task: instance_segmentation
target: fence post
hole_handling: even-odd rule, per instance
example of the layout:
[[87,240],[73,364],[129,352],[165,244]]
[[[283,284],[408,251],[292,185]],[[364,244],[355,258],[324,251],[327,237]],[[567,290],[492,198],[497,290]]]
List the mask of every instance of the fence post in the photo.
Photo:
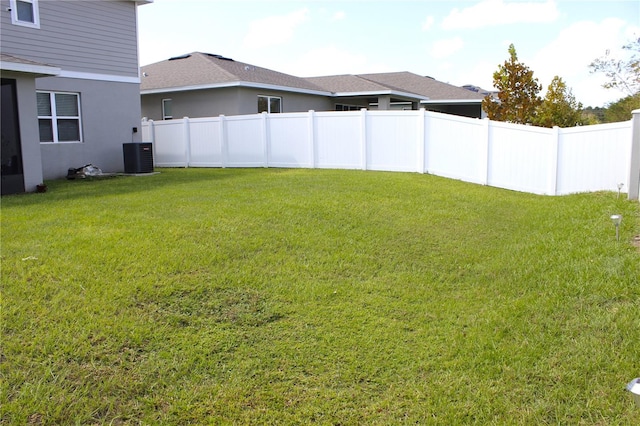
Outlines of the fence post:
[[630,161],[630,170],[629,179],[628,200],[638,200],[640,196],[640,109],[632,111],[632,121],[631,125],[632,129],[632,137]]
[[423,174],[425,173],[425,153],[426,149],[425,144],[425,133],[426,135],[425,126],[425,109],[421,107],[418,111],[418,126],[417,155],[417,172]]
[[183,136],[185,147],[185,166],[187,169],[190,165],[191,149],[189,118],[187,117],[183,117]]
[[557,195],[558,170],[559,170],[558,164],[560,143],[560,128],[557,126],[553,126],[551,136],[551,154],[549,167],[548,182],[548,195]]
[[155,134],[154,121],[151,119],[145,121],[148,125],[148,127],[147,134],[150,140],[148,141],[152,143],[152,152],[153,160],[154,164],[157,164],[156,151]]
[[360,122],[361,144],[361,170],[367,170],[367,148],[368,143],[367,138],[367,111],[364,107],[360,111]]
[[267,112],[261,112],[261,123],[262,139],[263,149],[264,163],[263,168],[269,168],[270,148],[270,133],[268,116]]
[[490,175],[490,169],[491,147],[491,139],[490,126],[491,122],[489,118],[485,117],[482,121],[482,133],[484,148],[484,153],[482,169],[482,177],[484,186],[489,185]]
[[221,146],[222,168],[226,168],[228,163],[228,146],[226,126],[226,121],[224,115],[219,115],[220,122],[219,131],[219,135]]
[[315,110],[308,110],[308,136],[310,155],[311,168],[314,169],[316,168],[316,148],[315,125]]

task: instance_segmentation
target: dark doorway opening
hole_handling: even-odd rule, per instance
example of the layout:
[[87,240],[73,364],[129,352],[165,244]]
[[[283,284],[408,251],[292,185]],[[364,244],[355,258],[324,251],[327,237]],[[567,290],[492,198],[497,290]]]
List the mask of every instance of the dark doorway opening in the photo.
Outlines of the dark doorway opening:
[[17,98],[16,79],[3,79],[1,81],[1,97],[0,112],[1,120],[0,124],[1,142],[1,194],[5,195],[25,192],[21,142],[19,124]]

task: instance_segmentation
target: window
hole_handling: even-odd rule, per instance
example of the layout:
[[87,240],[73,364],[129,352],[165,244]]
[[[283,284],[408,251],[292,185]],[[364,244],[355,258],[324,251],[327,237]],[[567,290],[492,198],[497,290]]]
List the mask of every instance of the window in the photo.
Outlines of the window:
[[348,105],[342,104],[336,104],[335,106],[335,110],[338,111],[358,111],[364,108],[363,106]]
[[170,120],[173,118],[172,113],[172,99],[163,99],[162,102],[162,112],[163,120]]
[[258,113],[266,112],[269,113],[282,113],[282,98],[279,97],[263,96],[258,95]]
[[10,0],[10,6],[12,22],[13,24],[35,28],[40,28],[39,15],[38,0]]
[[37,92],[37,106],[40,138],[40,142],[82,142],[81,135],[80,100],[79,94],[75,93],[55,92]]

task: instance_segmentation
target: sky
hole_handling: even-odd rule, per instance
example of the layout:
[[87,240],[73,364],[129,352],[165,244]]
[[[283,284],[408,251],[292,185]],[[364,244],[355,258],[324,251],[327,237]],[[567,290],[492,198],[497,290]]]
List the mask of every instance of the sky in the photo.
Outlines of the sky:
[[487,89],[493,89],[493,74],[509,57],[508,46],[514,44],[520,62],[529,67],[542,86],[542,97],[554,76],[560,76],[583,106],[604,106],[627,95],[621,91],[601,88],[606,79],[604,75],[590,72],[589,64],[608,53],[610,57],[623,59],[630,53],[621,47],[640,38],[640,0],[483,0],[469,1],[447,0],[268,0],[156,0],[138,8],[140,65],[146,65],[194,51],[218,54],[246,63],[301,77],[407,71],[459,86],[471,84]]

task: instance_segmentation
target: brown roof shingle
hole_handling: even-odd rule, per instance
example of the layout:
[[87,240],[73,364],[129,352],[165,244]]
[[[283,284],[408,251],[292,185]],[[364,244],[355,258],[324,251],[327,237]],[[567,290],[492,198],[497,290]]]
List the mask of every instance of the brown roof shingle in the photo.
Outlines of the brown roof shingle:
[[409,72],[394,72],[390,73],[366,74],[359,74],[360,77],[385,85],[389,85],[428,97],[431,101],[438,100],[475,100],[482,99],[483,96],[475,92],[470,91],[463,88],[439,81],[429,77],[425,77]]
[[141,91],[150,90],[211,85],[219,85],[243,82],[284,87],[301,90],[325,92],[323,89],[304,79],[237,61],[217,55],[198,52],[195,52],[142,67]]
[[325,76],[302,78],[237,61],[217,55],[199,52],[194,52],[142,67],[141,91],[165,91],[176,89],[211,87],[238,84],[270,85],[282,89],[288,88],[294,91],[306,91],[328,96],[333,94],[374,93],[403,93],[407,95],[415,94],[417,98],[427,98],[431,102],[440,100],[447,101],[455,100],[462,101],[468,100],[474,102],[480,101],[484,96],[475,92],[430,78],[407,72],[400,72],[369,74]]

